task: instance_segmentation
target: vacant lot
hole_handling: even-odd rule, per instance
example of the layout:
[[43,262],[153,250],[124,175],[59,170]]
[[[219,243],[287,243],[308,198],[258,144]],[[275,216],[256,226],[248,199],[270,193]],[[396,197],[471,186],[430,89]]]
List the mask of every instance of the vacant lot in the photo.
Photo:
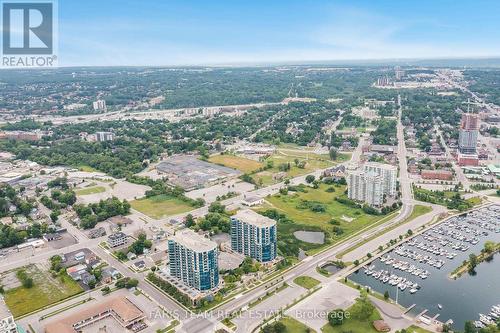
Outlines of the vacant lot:
[[[290,167],[286,172],[286,177],[296,177],[302,175],[307,174],[319,169],[324,169],[334,165],[336,162],[330,160],[328,156],[315,154],[316,153],[298,152],[290,152],[285,150],[277,152],[279,153],[273,155],[267,159],[265,163],[272,162],[272,168],[257,173],[251,176],[257,184],[268,185],[277,183],[284,179],[279,178],[275,180],[273,176],[281,172],[280,167],[282,165],[289,165]],[[342,160],[346,157],[342,154]]]
[[[275,209],[279,213],[286,215],[293,223],[278,223],[278,230],[280,237],[278,243],[281,249],[291,249],[297,246],[304,250],[320,249],[326,245],[340,241],[364,228],[375,224],[385,216],[377,215],[367,215],[362,209],[349,207],[335,200],[336,197],[343,196],[346,188],[346,185],[331,185],[321,184],[318,189],[302,185],[298,187],[298,191],[289,191],[287,195],[279,194],[266,198],[267,204],[263,207],[258,207],[257,210],[261,212],[271,209]],[[313,231],[321,231],[325,233],[325,244],[321,245],[308,243],[301,241],[297,241],[293,233],[300,230]],[[296,252],[296,248],[291,251]]]
[[48,305],[55,303],[72,296],[83,292],[83,289],[67,275],[60,276],[53,279],[50,274],[41,270],[36,265],[31,265],[24,268],[30,278],[32,278],[34,283],[32,288],[25,288],[21,286],[6,291],[4,295],[6,303],[14,316],[18,317],[42,308]]
[[294,279],[294,283],[307,289],[311,289],[320,284],[320,281],[319,281],[314,278],[307,276],[299,276]]
[[[338,222],[340,227],[344,230],[345,234],[350,234],[380,219],[382,216],[369,215],[365,213],[360,209],[353,208],[336,201],[336,197],[343,196],[346,189],[345,185],[340,186],[321,184],[318,189],[304,186],[304,192],[295,192],[289,191],[287,195],[279,194],[266,199],[271,205],[279,211],[286,214],[291,219],[302,224],[318,226],[330,233],[333,226],[330,222],[332,219]],[[325,211],[314,211],[306,207],[305,203],[318,203]],[[335,192],[330,192],[329,188],[333,188]]]
[[[365,320],[355,319],[357,318],[352,317],[345,319],[343,324],[338,326],[332,326],[328,323],[320,330],[324,333],[341,333],[345,332],[358,333],[375,333],[379,332],[373,327],[373,321],[377,320],[382,319],[377,309],[374,309],[370,317]],[[353,308],[356,304],[350,308],[345,311],[354,314]]]
[[75,191],[76,195],[87,195],[105,192],[107,190],[102,186],[93,186],[91,187],[84,188],[76,190]]
[[260,162],[245,158],[233,155],[214,155],[209,158],[209,162],[222,165],[228,167],[241,171],[245,173],[249,173],[253,172],[257,170],[264,165]]
[[166,216],[180,214],[189,211],[193,209],[193,207],[187,203],[177,198],[172,197],[165,195],[152,196],[153,197],[134,200],[130,202],[132,208],[150,217],[155,219],[159,219]]

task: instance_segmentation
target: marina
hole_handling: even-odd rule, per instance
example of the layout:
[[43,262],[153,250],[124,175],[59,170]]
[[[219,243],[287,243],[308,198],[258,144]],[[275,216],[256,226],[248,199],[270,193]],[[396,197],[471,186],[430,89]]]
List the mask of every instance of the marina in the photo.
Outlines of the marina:
[[403,243],[394,249],[369,263],[348,277],[356,283],[368,287],[382,294],[387,291],[391,298],[404,307],[411,307],[408,313],[414,316],[425,313],[428,318],[437,317],[444,322],[450,320],[455,328],[462,329],[465,321],[472,320],[479,327],[497,319],[500,299],[500,286],[496,281],[496,277],[500,276],[500,266],[497,258],[477,265],[474,275],[467,274],[454,280],[448,277],[472,253],[479,254],[486,241],[500,242],[500,205],[490,205],[462,215],[449,218]]
[[479,316],[479,320],[474,321],[474,326],[477,328],[483,328],[489,325],[493,325],[496,321],[500,319],[500,304],[499,304],[492,306],[490,310],[491,312],[487,315],[481,314],[480,312]]

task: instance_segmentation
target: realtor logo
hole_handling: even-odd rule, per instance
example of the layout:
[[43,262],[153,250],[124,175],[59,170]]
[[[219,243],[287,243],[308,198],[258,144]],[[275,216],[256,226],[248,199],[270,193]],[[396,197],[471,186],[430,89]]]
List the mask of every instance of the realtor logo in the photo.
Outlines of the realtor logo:
[[54,1],[37,1],[23,2],[12,0],[5,0],[1,2],[2,15],[1,13],[2,25],[2,66],[13,67],[41,67],[54,66],[54,62],[57,58],[54,53],[56,28],[55,5]]

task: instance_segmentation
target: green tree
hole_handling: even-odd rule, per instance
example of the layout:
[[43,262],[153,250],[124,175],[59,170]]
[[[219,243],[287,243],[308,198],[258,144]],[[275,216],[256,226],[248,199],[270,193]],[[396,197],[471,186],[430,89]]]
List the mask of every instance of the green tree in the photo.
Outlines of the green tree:
[[469,272],[473,272],[475,269],[478,263],[478,259],[476,255],[472,253],[472,254],[469,255],[469,264],[468,266]]
[[315,180],[315,176],[313,175],[307,175],[305,179],[308,184],[309,182],[309,184],[313,182]]
[[328,321],[331,326],[339,326],[343,324],[345,317],[345,311],[342,309],[337,309],[328,313]]
[[195,221],[194,218],[192,214],[188,214],[185,219],[185,225],[188,229],[189,228],[195,225]]
[[330,159],[336,161],[338,158],[338,153],[337,149],[333,148],[332,147],[329,151],[329,153]]
[[474,325],[471,321],[466,321],[464,327],[464,333],[476,333],[477,331]]
[[374,305],[371,302],[368,298],[366,292],[362,291],[360,295],[357,299],[355,304],[351,307],[351,315],[355,318],[362,321],[368,320],[372,314],[375,309]]

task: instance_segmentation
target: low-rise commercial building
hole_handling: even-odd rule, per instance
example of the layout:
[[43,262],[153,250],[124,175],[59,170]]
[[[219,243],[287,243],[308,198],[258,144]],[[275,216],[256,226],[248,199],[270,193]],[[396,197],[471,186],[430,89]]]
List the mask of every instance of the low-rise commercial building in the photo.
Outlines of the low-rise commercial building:
[[131,329],[136,325],[142,323],[146,317],[143,311],[127,298],[122,296],[104,300],[97,304],[83,309],[71,315],[50,323],[45,326],[45,333],[74,333],[81,332],[90,327],[103,320],[110,318],[114,319],[124,330]]
[[112,248],[122,246],[127,244],[128,240],[128,236],[122,232],[117,232],[108,236],[108,241],[107,239],[108,246]]
[[457,158],[459,166],[478,166],[479,164],[479,159],[477,154],[467,154],[459,153]]
[[242,199],[241,203],[246,206],[251,207],[259,205],[263,203],[264,199],[259,197],[253,196],[249,196],[243,199]]
[[421,176],[423,179],[442,180],[452,180],[453,178],[453,174],[451,171],[447,170],[422,170],[421,172]]

